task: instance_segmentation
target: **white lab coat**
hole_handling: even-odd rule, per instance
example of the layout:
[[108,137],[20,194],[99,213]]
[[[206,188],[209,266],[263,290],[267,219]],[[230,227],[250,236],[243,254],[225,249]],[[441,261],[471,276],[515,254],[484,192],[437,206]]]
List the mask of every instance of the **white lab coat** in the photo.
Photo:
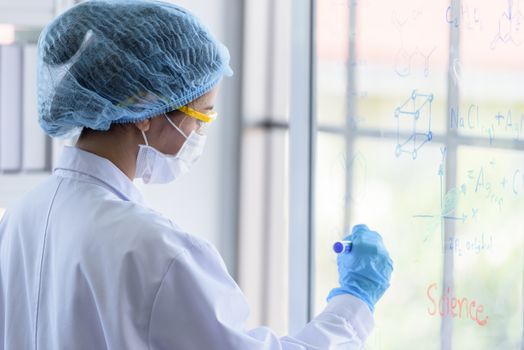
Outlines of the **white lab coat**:
[[244,295],[228,273],[221,257],[210,243],[185,232],[167,218],[145,206],[138,190],[120,170],[108,160],[75,148],[67,147],[54,173],[47,181],[29,193],[16,205],[8,210],[0,224],[0,350],[60,350],[146,349],[193,350],[255,350],[356,349],[361,348],[373,325],[373,315],[362,301],[349,295],[338,296],[332,299],[325,310],[295,335],[280,338],[271,330],[264,327],[248,330],[245,325],[249,310]]

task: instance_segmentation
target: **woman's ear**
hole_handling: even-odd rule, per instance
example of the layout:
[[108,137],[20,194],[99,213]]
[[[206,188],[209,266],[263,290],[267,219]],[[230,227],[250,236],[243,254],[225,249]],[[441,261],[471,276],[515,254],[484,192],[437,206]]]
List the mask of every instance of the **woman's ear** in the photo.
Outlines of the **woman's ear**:
[[137,122],[134,123],[135,127],[140,131],[146,132],[149,130],[150,126],[150,120],[148,119],[145,120]]

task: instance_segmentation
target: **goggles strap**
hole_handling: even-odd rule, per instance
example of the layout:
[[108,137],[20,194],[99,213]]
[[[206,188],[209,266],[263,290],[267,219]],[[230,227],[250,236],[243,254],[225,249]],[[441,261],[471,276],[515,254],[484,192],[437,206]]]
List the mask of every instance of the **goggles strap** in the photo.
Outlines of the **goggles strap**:
[[188,139],[188,136],[173,122],[164,112],[164,115],[168,122],[178,131],[187,139]]

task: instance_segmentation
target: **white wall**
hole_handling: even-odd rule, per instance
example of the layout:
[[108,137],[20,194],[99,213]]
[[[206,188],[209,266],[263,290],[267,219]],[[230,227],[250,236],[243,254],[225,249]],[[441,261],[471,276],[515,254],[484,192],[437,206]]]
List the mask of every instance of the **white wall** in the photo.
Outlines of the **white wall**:
[[0,23],[6,23],[27,26],[40,26],[44,25],[52,19],[55,5],[54,0],[0,0]]

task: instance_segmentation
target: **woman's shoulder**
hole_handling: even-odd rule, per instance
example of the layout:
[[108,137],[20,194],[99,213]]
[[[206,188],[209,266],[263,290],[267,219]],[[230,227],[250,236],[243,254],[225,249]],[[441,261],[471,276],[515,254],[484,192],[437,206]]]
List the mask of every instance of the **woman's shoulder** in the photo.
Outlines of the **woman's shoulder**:
[[149,250],[156,255],[165,254],[173,257],[202,248],[206,248],[211,245],[207,240],[188,233],[175,223],[172,219],[157,211],[142,204],[131,202],[125,202],[119,201],[112,204],[106,203],[106,206],[113,208],[106,208],[106,214],[110,217],[112,222],[110,226],[115,227],[116,231],[115,234],[129,245],[131,249],[142,250]]

